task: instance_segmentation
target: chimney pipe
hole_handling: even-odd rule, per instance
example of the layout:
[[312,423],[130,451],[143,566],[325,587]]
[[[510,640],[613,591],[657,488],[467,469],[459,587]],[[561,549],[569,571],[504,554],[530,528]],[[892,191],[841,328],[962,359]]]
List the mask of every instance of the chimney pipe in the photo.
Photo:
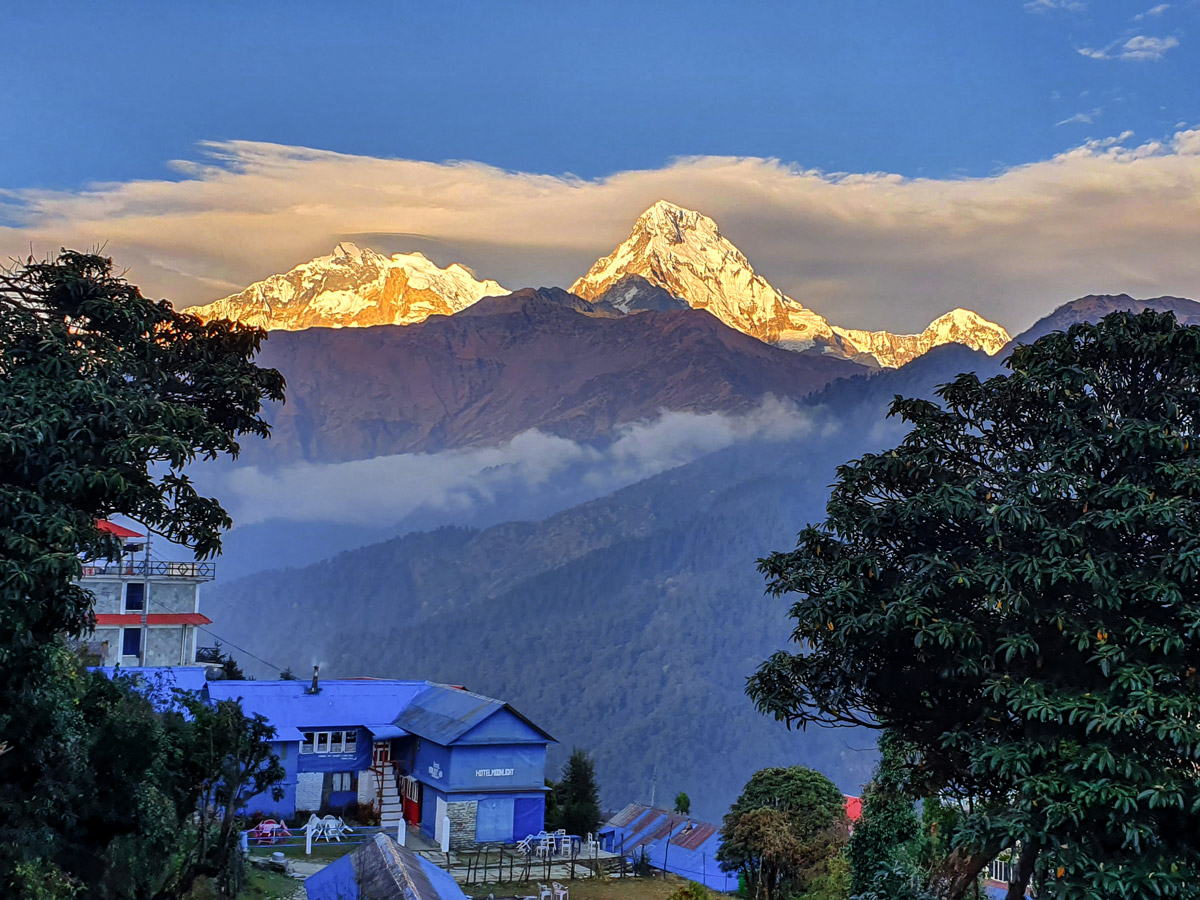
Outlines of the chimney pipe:
[[313,676],[311,685],[307,692],[314,695],[320,693],[319,680],[319,666],[314,664],[313,671]]

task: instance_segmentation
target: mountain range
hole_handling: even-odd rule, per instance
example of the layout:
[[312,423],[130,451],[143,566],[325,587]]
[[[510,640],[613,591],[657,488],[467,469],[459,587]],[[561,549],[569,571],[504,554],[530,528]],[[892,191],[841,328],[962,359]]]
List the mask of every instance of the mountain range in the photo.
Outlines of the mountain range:
[[[934,347],[900,368],[879,370],[828,354],[789,352],[740,333],[703,312],[674,303],[671,292],[628,272],[606,291],[605,305],[550,288],[481,300],[464,311],[411,326],[276,333],[264,344],[264,362],[281,365],[289,379],[289,402],[277,415],[271,457],[249,454],[251,463],[301,461],[314,485],[326,463],[415,448],[436,456],[438,448],[471,446],[528,428],[552,431],[590,442],[601,455],[614,421],[650,417],[663,401],[723,411],[745,407],[767,392],[791,398],[813,427],[773,436],[756,435],[585,502],[568,502],[584,480],[574,471],[529,482],[519,509],[541,509],[525,520],[493,509],[483,524],[465,524],[451,512],[429,519],[445,526],[427,532],[381,521],[346,538],[336,522],[266,523],[227,536],[245,578],[219,579],[204,596],[214,631],[255,655],[238,658],[248,670],[273,676],[254,656],[300,671],[317,662],[331,675],[379,675],[436,678],[503,696],[561,738],[552,766],[578,745],[594,753],[605,804],[686,790],[701,818],[719,817],[750,773],[764,765],[802,762],[825,771],[846,791],[857,792],[873,765],[871,734],[815,729],[798,735],[759,715],[742,693],[744,679],[764,657],[787,642],[786,602],[765,599],[755,559],[788,547],[803,524],[818,520],[838,463],[897,442],[903,427],[883,414],[895,394],[927,396],[960,371],[997,374],[1003,358],[955,342]],[[1170,309],[1184,323],[1200,324],[1200,304],[1181,299],[1094,295],[1063,305],[1012,343],[1122,309]],[[312,553],[293,568],[269,570],[294,545]],[[423,430],[404,432],[401,423],[419,421]]]
[[[688,307],[705,310],[733,329],[783,349],[836,356],[874,366],[897,367],[938,345],[954,342],[995,354],[1010,340],[1005,329],[966,309],[955,309],[934,321],[918,335],[841,328],[777,289],[755,271],[743,253],[722,235],[712,218],[660,200],[638,217],[628,238],[610,254],[599,259],[569,290],[584,301],[576,311],[607,317]],[[510,293],[494,281],[480,280],[458,263],[441,269],[420,253],[385,255],[342,242],[331,253],[251,285],[237,294],[188,310],[201,318],[229,318],[272,330],[417,324],[435,316],[454,316],[485,298]]]

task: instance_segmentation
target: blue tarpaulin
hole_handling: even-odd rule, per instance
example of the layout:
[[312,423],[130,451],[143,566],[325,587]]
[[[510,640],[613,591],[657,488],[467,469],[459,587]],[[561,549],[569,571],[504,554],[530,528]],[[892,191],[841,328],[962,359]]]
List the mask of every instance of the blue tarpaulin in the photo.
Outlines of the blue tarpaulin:
[[408,849],[400,846],[387,835],[378,834],[352,853],[337,860],[305,880],[305,888],[309,900],[466,900],[466,896],[455,880],[446,872]]

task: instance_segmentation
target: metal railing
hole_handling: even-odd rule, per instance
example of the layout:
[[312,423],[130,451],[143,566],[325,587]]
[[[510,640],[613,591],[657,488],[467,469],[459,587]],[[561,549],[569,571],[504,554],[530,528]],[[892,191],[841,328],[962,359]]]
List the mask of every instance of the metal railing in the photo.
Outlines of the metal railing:
[[206,580],[215,578],[216,562],[143,560],[139,561],[128,560],[126,561],[96,561],[84,564],[82,573],[84,577],[104,575],[112,575],[194,578]]
[[223,661],[220,647],[214,646],[212,647],[197,647],[195,653],[195,662],[202,663],[220,665]]

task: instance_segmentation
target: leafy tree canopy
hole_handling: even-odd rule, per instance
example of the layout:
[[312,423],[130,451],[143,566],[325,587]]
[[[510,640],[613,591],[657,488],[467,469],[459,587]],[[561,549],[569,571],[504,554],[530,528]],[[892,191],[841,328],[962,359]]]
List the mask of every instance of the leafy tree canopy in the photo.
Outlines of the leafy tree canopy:
[[848,836],[848,821],[841,792],[826,776],[806,767],[765,768],[753,775],[723,820],[722,845],[716,857],[725,871],[742,871],[751,885],[763,888],[769,900],[781,889],[805,890],[844,846]]
[[953,837],[956,848],[937,888],[943,896],[960,897],[988,861],[1017,843],[1047,868],[1055,897],[1199,897],[1200,789],[1195,760],[1200,756],[1200,593],[1200,329],[1179,326],[1171,314],[1146,313],[1117,313],[1017,348],[1006,363],[1011,373],[983,381],[968,373],[939,389],[940,403],[897,398],[891,410],[913,426],[899,447],[840,466],[824,524],[806,527],[795,550],[760,561],[774,593],[799,595],[791,608],[800,653],[777,653],[762,665],[747,687],[760,709],[790,724],[857,724],[890,729],[918,750],[909,777],[926,792],[970,801]]
[[677,794],[674,803],[674,811],[679,814],[684,815],[690,815],[691,801],[687,793],[682,791]]
[[64,840],[64,813],[75,807],[74,774],[85,759],[90,712],[80,700],[74,663],[62,638],[83,636],[92,626],[92,597],[78,582],[82,559],[117,555],[116,539],[97,529],[96,520],[121,512],[205,557],[220,550],[220,532],[232,523],[216,500],[199,495],[183,470],[194,460],[238,453],[238,435],[267,435],[262,402],[282,400],[284,383],[279,373],[252,363],[265,332],[227,322],[205,322],[174,311],[168,301],[151,301],[113,271],[111,259],[65,251],[55,261],[26,263],[0,273],[0,733],[12,746],[0,759],[0,886],[59,883],[49,864]]

